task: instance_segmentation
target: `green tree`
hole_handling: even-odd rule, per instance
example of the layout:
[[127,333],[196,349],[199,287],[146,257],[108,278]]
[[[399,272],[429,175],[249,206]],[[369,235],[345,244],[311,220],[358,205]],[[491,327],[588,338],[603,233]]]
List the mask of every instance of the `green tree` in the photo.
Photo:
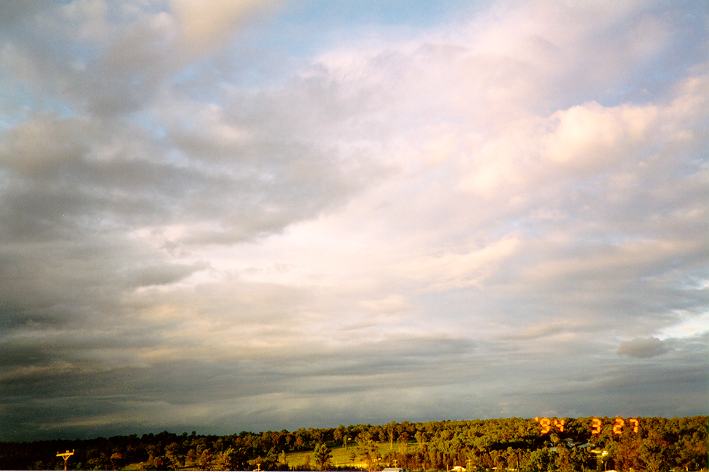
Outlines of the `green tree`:
[[524,470],[536,472],[540,472],[555,471],[554,458],[551,452],[546,448],[541,449],[537,449],[530,454],[528,461]]
[[655,430],[651,430],[648,435],[643,441],[640,450],[640,459],[644,466],[644,469],[650,472],[659,472],[669,468],[667,455],[669,450],[670,443],[665,440],[660,431]]
[[425,443],[426,443],[426,439],[424,433],[421,431],[417,431],[414,436],[417,443],[417,444],[419,451],[422,451]]
[[556,444],[555,470],[562,472],[572,472],[575,470],[575,466],[571,452],[563,443]]
[[236,451],[233,447],[230,447],[225,450],[218,453],[215,457],[213,461],[213,467],[218,470],[233,470],[238,469],[238,459]]
[[357,448],[359,456],[366,462],[369,470],[373,468],[376,463],[378,455],[378,448],[376,443],[371,439],[371,435],[368,433],[361,433],[357,438]]
[[321,470],[325,470],[329,464],[332,458],[332,454],[329,448],[323,443],[316,444],[316,446],[313,454],[316,466]]
[[205,470],[209,470],[212,466],[212,464],[214,457],[210,449],[205,447],[200,454],[197,460],[197,465],[200,469]]
[[344,425],[339,425],[333,432],[333,437],[334,441],[338,442],[342,440],[346,435],[346,429]]

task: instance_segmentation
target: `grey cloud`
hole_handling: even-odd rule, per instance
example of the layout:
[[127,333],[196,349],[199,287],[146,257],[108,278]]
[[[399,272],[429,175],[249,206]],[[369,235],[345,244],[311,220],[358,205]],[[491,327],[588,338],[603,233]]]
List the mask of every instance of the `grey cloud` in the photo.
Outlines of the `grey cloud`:
[[653,337],[649,338],[638,338],[623,342],[618,346],[618,354],[630,357],[641,358],[649,358],[661,355],[669,351],[669,347],[659,339]]
[[[0,138],[0,438],[133,432],[138,428],[206,427],[227,432],[240,422],[259,428],[404,417],[449,416],[451,411],[490,415],[500,397],[519,407],[514,413],[534,416],[545,408],[570,409],[582,402],[587,414],[610,414],[607,398],[632,408],[633,384],[641,389],[638,403],[649,415],[682,411],[669,400],[687,400],[687,412],[697,407],[706,369],[692,365],[707,354],[701,340],[669,341],[637,338],[618,347],[615,335],[646,336],[677,321],[676,310],[690,314],[705,311],[709,293],[695,288],[705,277],[706,204],[707,184],[697,149],[669,141],[670,131],[660,129],[631,155],[585,173],[552,173],[533,190],[511,187],[496,200],[479,204],[455,188],[457,168],[428,164],[405,184],[415,183],[390,214],[384,233],[405,239],[415,232],[447,247],[468,238],[484,244],[506,234],[520,234],[521,250],[501,262],[478,287],[433,294],[433,301],[409,327],[459,333],[461,337],[404,335],[405,330],[363,322],[342,346],[322,341],[344,333],[321,319],[342,316],[335,307],[323,315],[313,300],[329,288],[250,283],[234,278],[221,285],[207,283],[186,289],[172,285],[200,272],[211,276],[209,261],[193,260],[200,250],[255,241],[342,207],[364,188],[376,186],[385,166],[371,163],[369,155],[386,156],[402,140],[419,149],[422,128],[449,126],[465,159],[476,157],[470,131],[495,134],[489,109],[505,117],[538,81],[564,89],[559,97],[532,90],[531,109],[544,112],[604,96],[609,84],[628,81],[602,70],[578,87],[564,87],[565,80],[577,80],[579,64],[541,81],[542,71],[516,58],[480,56],[468,46],[423,45],[413,52],[384,50],[364,60],[364,77],[312,64],[262,90],[245,90],[230,83],[249,67],[227,53],[201,73],[194,57],[175,49],[175,25],[156,6],[134,17],[109,2],[111,23],[91,42],[75,31],[81,20],[64,22],[60,3],[37,11],[36,4],[17,2],[0,7],[15,24],[2,28],[3,86],[17,92],[19,108],[33,108],[6,122]],[[564,60],[563,46],[541,39],[532,49],[544,57]],[[465,96],[470,86],[497,90],[495,95]],[[681,128],[701,130],[702,117],[681,123]],[[661,158],[638,161],[636,153],[659,151]],[[414,283],[397,280],[406,295],[421,288]],[[624,186],[611,178],[624,173],[637,179]],[[678,398],[666,379],[687,385]],[[487,329],[505,334],[486,344]],[[632,241],[646,242],[643,251],[634,250]],[[187,415],[191,408],[206,415]]]
[[[116,122],[99,124],[73,119],[43,119],[28,123],[6,133],[0,153],[0,159],[6,170],[13,173],[14,183],[6,188],[4,212],[7,236],[41,238],[41,234],[61,232],[62,237],[93,230],[92,224],[104,222],[115,229],[143,224],[164,224],[173,221],[207,223],[215,227],[186,237],[187,241],[228,243],[279,231],[293,221],[311,217],[328,208],[338,205],[364,183],[357,174],[345,174],[337,168],[337,157],[296,140],[279,142],[261,141],[246,148],[238,147],[228,150],[231,160],[207,165],[189,161],[202,159],[202,153],[193,146],[186,155],[188,163],[171,161],[168,156],[172,149],[153,139],[142,130]],[[371,176],[371,171],[365,167],[350,166],[350,170]]]
[[[107,4],[107,12],[95,18],[88,5],[43,5],[43,9],[24,9],[24,25],[7,39],[6,59],[14,64],[11,76],[43,98],[59,98],[70,111],[84,111],[99,117],[113,117],[141,109],[162,86],[168,74],[177,70],[182,59],[170,51],[170,45],[164,38],[168,24],[160,28],[160,12],[143,12],[145,17],[128,13],[132,9],[115,4]],[[97,27],[105,37],[97,41],[82,36],[81,29],[93,27],[89,24],[96,21],[106,21]],[[57,47],[58,42],[65,44],[65,48]],[[110,24],[108,17],[118,23]]]
[[[579,236],[563,242],[531,240],[523,244],[518,255],[499,267],[486,283],[485,296],[473,301],[480,312],[497,312],[501,321],[516,327],[516,320],[524,319],[528,323],[546,323],[553,319],[562,322],[546,329],[558,331],[564,328],[563,318],[584,319],[588,322],[572,326],[569,332],[595,332],[620,328],[628,335],[647,335],[679,319],[674,313],[680,311],[701,314],[709,301],[707,291],[697,289],[692,281],[703,277],[707,246],[702,242],[670,239],[648,243],[613,244],[604,240],[612,238],[607,232],[591,243],[584,241],[584,237],[592,237],[580,231]],[[568,228],[569,235],[574,234],[574,225],[563,224],[557,230]],[[598,226],[614,227],[597,221]]]
[[[345,346],[321,351],[316,349],[310,356],[292,365],[286,364],[289,372],[315,378],[322,376],[332,376],[341,377],[350,387],[355,388],[352,384],[362,384],[361,376],[392,375],[426,371],[427,376],[437,369],[445,369],[444,365],[450,362],[466,363],[474,358],[475,344],[467,339],[454,339],[446,337],[429,336],[431,337],[391,337],[385,340],[373,342],[363,342],[353,346]],[[354,376],[359,379],[350,383],[345,379],[349,376]],[[431,378],[420,378],[420,382],[429,383]]]
[[46,4],[39,0],[29,0],[25,2],[10,2],[2,4],[0,8],[0,17],[4,28],[14,25],[22,24],[24,20],[31,18],[41,10]]
[[[498,399],[524,409],[519,414],[530,416],[551,410],[567,415],[615,415],[619,414],[656,415],[658,400],[667,406],[658,414],[685,414],[670,398],[693,399],[706,386],[705,366],[693,365],[693,353],[679,349],[663,364],[645,367],[590,365],[580,371],[574,357],[559,357],[556,352],[519,359],[514,364],[489,353],[478,357],[469,341],[434,338],[408,338],[326,350],[305,346],[300,352],[268,359],[222,361],[190,360],[156,363],[149,366],[80,371],[64,368],[4,382],[2,402],[13,407],[2,415],[8,425],[20,425],[15,415],[23,418],[21,427],[47,431],[46,436],[70,434],[91,435],[101,431],[131,432],[137,412],[145,429],[188,429],[202,426],[186,412],[197,408],[209,431],[228,432],[244,428],[298,427],[304,424],[332,425],[344,421],[384,422],[391,418],[422,419],[450,415],[450,407],[467,413],[463,417],[485,416],[496,410]],[[164,420],[156,420],[149,410],[169,413]],[[683,385],[681,392],[669,387],[666,378]],[[83,418],[97,426],[70,425]]]
[[[667,340],[674,348],[665,354],[642,363],[630,359],[620,362],[612,358],[615,353],[604,353],[604,344],[595,344],[594,362],[585,362],[583,368],[579,368],[579,355],[573,355],[573,345],[568,356],[558,351],[541,356],[527,353],[524,361],[512,370],[504,369],[498,374],[508,382],[500,397],[523,406],[525,415],[534,416],[546,411],[553,411],[560,415],[579,416],[605,415],[674,416],[692,414],[692,406],[702,396],[709,380],[706,374],[708,356],[698,357],[695,344],[707,335],[675,342]],[[526,380],[518,382],[516,378],[522,374]],[[704,346],[700,349],[706,354],[708,348]]]
[[204,264],[195,265],[175,264],[169,265],[165,264],[135,268],[133,273],[128,274],[128,281],[138,287],[142,287],[160,285],[165,285],[177,282],[183,279],[197,271],[206,267]]
[[133,31],[114,42],[101,60],[96,64],[89,64],[88,74],[82,74],[74,84],[67,88],[79,103],[84,102],[87,111],[100,117],[109,117],[126,114],[144,108],[160,90],[170,72],[178,70],[179,66],[174,53],[160,44],[156,33],[145,27],[141,30]]
[[[8,67],[9,76],[48,102],[38,103],[38,107],[51,109],[53,100],[58,99],[63,107],[75,113],[84,113],[98,119],[115,119],[141,110],[172,85],[173,75],[208,57],[225,44],[219,41],[193,48],[183,31],[185,25],[195,23],[199,29],[214,22],[223,31],[216,35],[226,40],[241,28],[244,17],[256,22],[260,17],[251,13],[274,10],[272,2],[260,2],[249,5],[211,5],[207,7],[175,9],[168,1],[143,5],[74,3],[56,4],[29,1],[3,5],[3,20],[15,19],[4,32],[6,42],[5,59],[15,67]],[[219,21],[199,20],[204,14]],[[224,9],[227,21],[217,11]],[[245,10],[240,14],[234,15],[238,10]]]
[[[174,411],[180,408],[202,407],[228,402],[229,406],[223,413],[211,412],[216,418],[229,416],[228,412],[244,400],[244,409],[257,409],[272,395],[285,396],[278,409],[287,416],[295,413],[287,399],[308,398],[312,401],[325,400],[333,396],[366,395],[373,390],[397,388],[404,389],[440,385],[450,382],[450,369],[440,357],[461,359],[468,358],[470,345],[466,341],[432,337],[392,340],[356,346],[354,350],[344,347],[323,351],[314,346],[284,357],[248,361],[238,360],[214,362],[194,359],[157,363],[144,367],[106,368],[95,362],[93,369],[86,366],[47,364],[47,368],[30,370],[24,374],[0,380],[3,388],[0,399],[15,412],[23,412],[25,428],[49,428],[52,434],[61,434],[63,424],[76,417],[95,418],[99,423],[104,415],[132,418],[130,410],[140,403]],[[145,422],[156,427],[160,425],[178,427],[174,420],[159,421],[145,414]],[[228,429],[230,425],[223,417],[216,427]],[[82,434],[90,434],[91,428],[84,428]],[[115,350],[120,342],[106,347]],[[26,355],[20,350],[16,350],[17,355]],[[461,363],[457,370],[466,368]],[[6,412],[5,419],[13,415]]]

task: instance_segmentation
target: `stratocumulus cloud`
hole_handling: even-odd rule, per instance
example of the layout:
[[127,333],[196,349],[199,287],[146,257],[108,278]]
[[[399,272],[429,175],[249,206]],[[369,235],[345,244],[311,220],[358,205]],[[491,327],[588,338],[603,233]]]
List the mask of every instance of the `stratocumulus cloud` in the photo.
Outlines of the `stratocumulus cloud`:
[[429,418],[559,415],[677,415],[704,413],[707,379],[708,176],[706,162],[709,83],[707,12],[701,6],[658,2],[563,5],[542,2],[466,5],[445,2],[434,12],[418,2],[398,13],[400,5],[335,7],[330,2],[97,2],[14,2],[0,5],[0,384],[0,439],[98,435],[172,429],[222,433],[244,430]]
[[619,345],[618,352],[619,354],[631,357],[642,358],[646,358],[653,357],[664,354],[668,351],[668,347],[659,339],[653,337],[649,338],[638,338],[623,342]]

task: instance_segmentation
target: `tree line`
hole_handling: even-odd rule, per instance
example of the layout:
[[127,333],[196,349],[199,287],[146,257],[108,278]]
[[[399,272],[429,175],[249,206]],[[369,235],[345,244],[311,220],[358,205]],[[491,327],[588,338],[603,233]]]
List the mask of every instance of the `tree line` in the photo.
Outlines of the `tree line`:
[[[640,417],[636,428],[619,428],[612,418],[584,418],[564,419],[546,428],[535,420],[519,418],[417,422],[392,422],[381,425],[358,424],[333,428],[303,428],[292,431],[243,432],[224,436],[166,432],[80,440],[57,440],[14,443],[0,442],[0,469],[39,469],[62,470],[65,462],[55,454],[67,449],[76,451],[69,461],[69,469],[94,470],[190,470],[292,470],[287,458],[288,454],[307,451],[314,461],[299,467],[308,469],[359,468],[374,470],[395,466],[418,471],[451,470],[457,466],[473,471],[503,470],[532,471],[632,470],[639,471],[694,471],[707,469],[707,416],[675,418]],[[331,451],[346,447],[349,464],[333,464]]]

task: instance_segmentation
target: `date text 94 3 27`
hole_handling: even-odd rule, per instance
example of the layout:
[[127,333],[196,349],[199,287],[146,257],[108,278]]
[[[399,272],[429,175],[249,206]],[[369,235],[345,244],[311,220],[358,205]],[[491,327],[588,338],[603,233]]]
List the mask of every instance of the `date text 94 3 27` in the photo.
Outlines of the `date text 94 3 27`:
[[[620,435],[627,431],[634,433],[639,433],[640,423],[637,418],[629,418],[615,417],[611,425],[613,435]],[[539,423],[540,430],[540,434],[545,435],[554,431],[559,432],[564,432],[564,428],[566,424],[566,420],[562,418],[544,418],[535,417],[534,420]],[[599,418],[593,417],[590,422],[589,427],[592,435],[600,435],[603,429],[604,425],[603,421]]]

